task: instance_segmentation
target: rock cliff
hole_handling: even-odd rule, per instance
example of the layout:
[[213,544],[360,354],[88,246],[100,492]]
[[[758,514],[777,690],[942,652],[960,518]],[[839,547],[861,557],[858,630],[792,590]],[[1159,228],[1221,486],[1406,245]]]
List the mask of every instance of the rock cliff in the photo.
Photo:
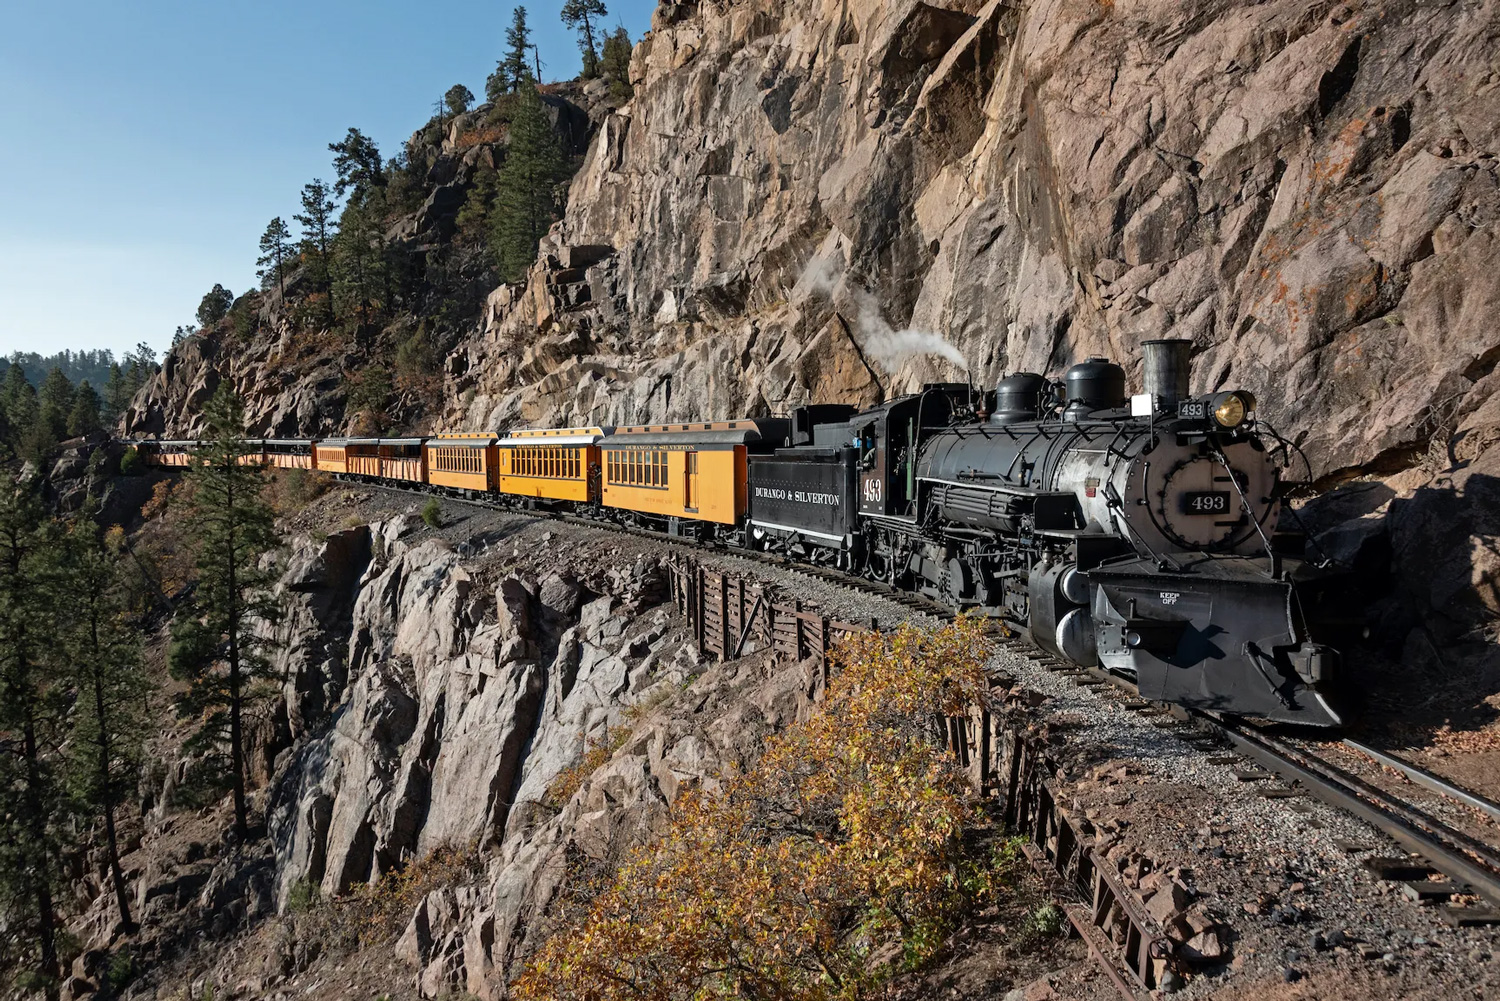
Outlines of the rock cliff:
[[[487,870],[474,883],[435,890],[418,904],[396,952],[417,971],[415,986],[427,998],[462,990],[485,999],[497,997],[527,934],[539,928],[555,896],[589,859],[606,865],[650,832],[682,792],[754,753],[765,732],[789,722],[804,703],[805,676],[796,666],[773,670],[755,658],[705,671],[689,633],[667,600],[661,565],[645,558],[586,583],[562,568],[537,579],[512,572],[485,586],[484,571],[440,540],[405,542],[409,518],[333,535],[321,545],[300,544],[282,580],[283,592],[313,595],[277,625],[288,645],[287,698],[294,744],[279,757],[267,794],[267,824],[274,856],[273,898],[280,907],[311,892],[337,896],[443,848],[487,848]],[[606,749],[603,768],[568,783],[566,773],[593,747]],[[347,668],[325,651],[321,637],[342,629],[348,638]]]
[[[445,359],[440,426],[466,428],[716,417],[782,411],[811,399],[868,403],[932,379],[968,376],[984,384],[1013,369],[1057,373],[1071,361],[1099,352],[1133,363],[1141,339],[1177,335],[1195,340],[1195,390],[1243,386],[1259,396],[1260,413],[1306,452],[1309,478],[1326,487],[1366,478],[1380,486],[1309,515],[1347,528],[1329,546],[1394,552],[1398,578],[1408,582],[1428,552],[1441,551],[1438,587],[1407,590],[1403,607],[1442,613],[1454,594],[1480,616],[1494,610],[1495,535],[1486,519],[1500,419],[1494,396],[1500,278],[1490,266],[1500,214],[1500,2],[1141,2],[1137,0],[932,0],[724,0],[661,5],[632,62],[634,100],[596,115],[585,161],[527,283],[496,288]],[[341,428],[332,384],[292,375],[238,346],[203,344],[168,368],[137,405],[167,434],[190,428],[193,396],[229,370],[258,398],[255,411],[266,431],[312,433]]]
[[1241,384],[1259,393],[1262,414],[1301,440],[1321,480],[1400,469],[1483,405],[1500,342],[1487,320],[1500,291],[1484,264],[1496,238],[1500,4],[1141,2],[1058,0],[1026,4],[897,2],[797,4],[764,1],[665,5],[635,54],[636,100],[605,119],[528,295],[504,288],[491,297],[487,332],[452,362],[451,399],[478,392],[452,415],[477,427],[513,420],[640,419],[783,409],[809,398],[869,399],[959,371],[912,331],[945,337],[983,383],[1016,368],[1052,372],[1090,352],[1131,360],[1145,337],[1186,336],[1197,342],[1195,389]]

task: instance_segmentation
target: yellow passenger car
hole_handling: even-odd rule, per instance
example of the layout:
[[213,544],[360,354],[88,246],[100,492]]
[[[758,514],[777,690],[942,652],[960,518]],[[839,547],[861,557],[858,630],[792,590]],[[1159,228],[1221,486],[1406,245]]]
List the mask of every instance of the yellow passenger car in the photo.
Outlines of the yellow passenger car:
[[268,439],[264,443],[264,453],[266,462],[273,467],[289,469],[312,469],[313,463],[311,443],[305,440]]
[[429,486],[474,492],[487,492],[498,488],[496,449],[497,436],[493,434],[455,433],[438,435],[426,442],[426,457]]
[[608,507],[663,519],[677,519],[723,525],[739,525],[747,508],[747,455],[769,453],[786,445],[791,425],[786,419],[768,418],[692,424],[655,425],[617,429],[602,445],[604,468],[603,504]]
[[188,467],[192,462],[192,455],[198,443],[190,441],[142,441],[137,444],[137,453],[147,465],[166,467]]
[[328,439],[314,442],[314,465],[317,470],[334,474],[343,474],[348,472],[348,439]]
[[497,442],[498,488],[501,493],[531,500],[589,503],[599,499],[600,458],[598,445],[613,429],[587,426],[580,428],[517,431]]

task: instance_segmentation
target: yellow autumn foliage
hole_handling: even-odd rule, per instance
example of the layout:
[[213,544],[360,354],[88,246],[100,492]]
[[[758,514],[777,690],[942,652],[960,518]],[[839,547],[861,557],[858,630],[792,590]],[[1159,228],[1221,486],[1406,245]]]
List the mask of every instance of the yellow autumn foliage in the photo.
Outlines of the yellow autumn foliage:
[[1002,890],[1013,853],[984,850],[984,818],[959,766],[943,747],[941,717],[965,712],[989,696],[983,666],[990,650],[978,623],[962,619],[944,629],[858,635],[840,644],[828,697],[809,719],[774,737],[756,765],[727,781],[719,792],[681,799],[664,837],[635,851],[600,895],[543,943],[512,989],[521,1001],[669,1001],[731,997],[817,1001],[866,997],[894,973],[929,959],[959,916]]

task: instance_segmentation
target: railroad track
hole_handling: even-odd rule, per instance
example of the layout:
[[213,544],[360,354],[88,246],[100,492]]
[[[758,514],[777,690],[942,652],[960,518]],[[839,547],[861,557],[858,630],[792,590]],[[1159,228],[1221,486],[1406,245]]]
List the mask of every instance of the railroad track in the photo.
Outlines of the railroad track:
[[[589,518],[564,512],[521,508],[481,500],[440,495],[442,500],[504,513],[521,515],[650,540],[656,543],[680,546],[703,552],[746,559],[797,576],[824,581],[898,604],[917,614],[923,614],[941,621],[952,621],[957,615],[950,607],[932,599],[830,568],[798,563],[780,555],[718,542],[710,542],[666,535],[613,521]],[[343,481],[402,495],[435,496],[424,491],[358,481]]]
[[1392,756],[1352,739],[1345,739],[1342,743],[1346,747],[1371,759],[1381,766],[1398,771],[1416,784],[1485,814],[1496,820],[1500,820],[1500,803],[1468,791],[1429,771],[1404,760]]
[[[1367,866],[1386,878],[1402,881],[1414,899],[1434,901],[1466,894],[1478,895],[1493,905],[1500,905],[1500,849],[1460,832],[1428,811],[1382,789],[1324,758],[1249,724],[1208,713],[1191,714],[1245,755],[1287,779],[1299,783],[1314,796],[1369,823],[1416,856],[1408,859],[1368,859]],[[1463,908],[1445,912],[1457,923],[1500,923],[1500,911],[1488,910],[1463,918]],[[1473,796],[1430,774],[1427,779],[1459,796]],[[1438,883],[1427,877],[1442,874],[1451,882]]]
[[[1171,716],[1177,736],[1206,751],[1216,746],[1232,749],[1262,766],[1261,776],[1241,773],[1249,781],[1278,776],[1328,805],[1365,821],[1412,854],[1407,858],[1370,857],[1365,865],[1382,878],[1398,882],[1410,898],[1430,903],[1468,895],[1484,898],[1489,908],[1448,908],[1442,914],[1455,925],[1500,924],[1500,848],[1460,831],[1422,807],[1377,786],[1319,755],[1316,748],[1299,747],[1274,733],[1230,716],[1140,700],[1133,684],[1098,668],[1081,668],[1041,653],[1030,658],[1053,672],[1074,676],[1092,687],[1113,686],[1128,698],[1127,706]],[[1500,818],[1500,806],[1419,768],[1354,741],[1341,742],[1381,763],[1398,769],[1425,788]]]

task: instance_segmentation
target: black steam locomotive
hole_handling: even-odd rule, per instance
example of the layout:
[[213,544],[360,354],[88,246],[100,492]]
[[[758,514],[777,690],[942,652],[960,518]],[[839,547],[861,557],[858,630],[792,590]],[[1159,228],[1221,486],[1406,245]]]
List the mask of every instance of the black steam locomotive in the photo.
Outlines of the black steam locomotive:
[[1081,665],[1102,667],[1135,680],[1143,697],[1291,723],[1338,727],[1346,718],[1339,650],[1347,647],[1347,574],[1303,557],[1295,533],[1280,532],[1286,445],[1256,423],[1254,397],[1238,390],[1194,398],[1188,393],[1188,341],[1155,341],[1145,344],[1146,393],[1127,399],[1124,369],[1099,358],[1069,368],[1060,385],[1028,372],[1004,378],[993,393],[978,395],[966,385],[938,385],[863,412],[844,406],[811,406],[792,414],[791,446],[748,458],[748,533],[754,546],[849,570],[962,607],[1001,617],[1025,631],[1038,646]]

